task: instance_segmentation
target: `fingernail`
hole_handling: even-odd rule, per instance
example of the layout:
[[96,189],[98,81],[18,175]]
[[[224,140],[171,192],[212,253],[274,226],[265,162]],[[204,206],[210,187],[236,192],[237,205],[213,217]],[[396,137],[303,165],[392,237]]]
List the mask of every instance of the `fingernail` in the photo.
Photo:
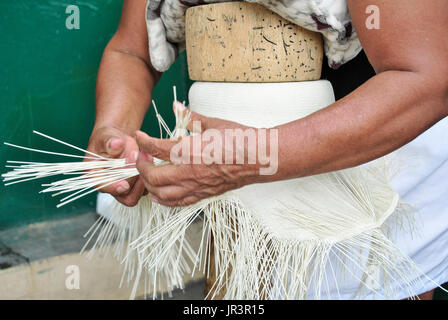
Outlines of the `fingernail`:
[[112,138],[108,141],[108,145],[107,146],[109,150],[114,150],[118,149],[117,144],[122,140],[117,138],[116,138]]
[[140,158],[141,156],[144,161],[153,162],[153,157],[148,153],[144,151],[140,151],[139,156]]
[[159,199],[154,196],[151,196],[151,201],[157,203],[159,203]]
[[118,186],[116,190],[118,192],[116,193],[122,194],[128,191],[130,187],[128,184],[124,184],[119,186]]
[[134,151],[131,156],[131,163],[135,163],[136,162],[139,155],[139,151]]

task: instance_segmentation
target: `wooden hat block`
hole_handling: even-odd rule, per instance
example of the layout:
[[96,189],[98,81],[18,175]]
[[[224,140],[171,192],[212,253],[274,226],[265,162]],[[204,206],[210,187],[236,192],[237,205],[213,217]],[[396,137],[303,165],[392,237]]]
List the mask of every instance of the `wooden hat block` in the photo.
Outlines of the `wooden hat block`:
[[258,4],[242,2],[225,2],[191,7],[186,12],[186,46],[189,75],[192,80],[201,81],[232,82],[285,82],[319,80],[321,75],[323,56],[323,46],[321,34],[304,29],[292,23],[273,12]]

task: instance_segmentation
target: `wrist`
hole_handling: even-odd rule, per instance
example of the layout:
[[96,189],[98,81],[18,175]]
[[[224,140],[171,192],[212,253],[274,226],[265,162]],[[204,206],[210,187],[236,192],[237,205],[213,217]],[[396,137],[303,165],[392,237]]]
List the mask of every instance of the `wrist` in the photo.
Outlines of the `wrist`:
[[[255,134],[253,135],[256,139],[244,139],[244,151],[240,149],[240,153],[244,152],[244,164],[239,166],[239,179],[243,185],[276,181],[279,174],[279,157],[278,134],[278,130],[274,128],[269,129],[261,128],[246,128],[246,135],[248,130],[254,130]],[[239,143],[233,143],[237,145]]]
[[134,135],[135,131],[139,130],[141,125],[135,125],[137,124],[131,125],[131,124],[118,121],[115,122],[111,121],[96,121],[95,123],[92,131],[93,133],[104,129],[107,128],[112,128],[124,133],[130,136]]
[[141,128],[146,111],[142,109],[138,108],[133,108],[128,104],[109,104],[109,108],[105,108],[105,102],[97,102],[96,116],[95,119],[94,129],[109,128],[113,128],[127,134],[128,135],[133,136],[135,132]]
[[259,129],[257,136],[257,158],[258,174],[257,181],[258,183],[269,182],[275,181],[278,174],[279,168],[279,149],[278,128],[270,128],[268,129]]

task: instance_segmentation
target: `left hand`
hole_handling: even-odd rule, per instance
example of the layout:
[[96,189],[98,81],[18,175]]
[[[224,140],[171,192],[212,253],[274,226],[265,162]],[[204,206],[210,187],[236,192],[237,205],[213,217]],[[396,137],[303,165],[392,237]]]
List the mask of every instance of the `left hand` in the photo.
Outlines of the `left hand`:
[[[238,146],[234,139],[230,146],[216,137],[224,137],[225,129],[257,130],[232,122],[201,116],[192,111],[191,116],[191,123],[200,121],[200,134],[185,137],[175,141],[167,139],[159,139],[151,137],[140,131],[136,131],[136,138],[140,151],[136,166],[142,178],[147,189],[152,195],[155,202],[168,206],[186,206],[206,198],[218,195],[230,190],[239,188],[245,185],[256,182],[259,172],[259,166],[255,164],[248,164],[247,157],[247,143],[243,143]],[[169,164],[154,166],[153,157],[170,162]],[[238,154],[244,156],[244,163],[234,164]],[[173,155],[171,151],[174,146],[176,150],[183,151]],[[232,157],[231,163],[225,161],[227,151],[228,158]],[[209,152],[211,147],[215,147],[213,152]],[[183,107],[178,105],[174,107]]]

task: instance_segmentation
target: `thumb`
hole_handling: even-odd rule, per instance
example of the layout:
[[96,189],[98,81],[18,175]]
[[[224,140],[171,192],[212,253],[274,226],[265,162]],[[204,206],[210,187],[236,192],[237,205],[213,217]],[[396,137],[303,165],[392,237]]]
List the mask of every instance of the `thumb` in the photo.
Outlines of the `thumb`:
[[104,140],[104,149],[107,153],[108,154],[112,156],[116,156],[120,155],[123,151],[124,150],[125,142],[123,138],[118,136],[113,136]]
[[172,147],[178,143],[177,141],[173,141],[166,139],[160,139],[154,138],[149,136],[143,132],[137,130],[136,137],[137,143],[140,149],[140,151],[144,151],[152,156],[161,160],[170,161],[170,156]]
[[126,137],[124,133],[117,129],[109,127],[105,127],[107,128],[99,129],[93,137],[96,147],[96,150],[100,152],[105,153],[110,156],[114,157],[118,156],[123,153],[125,147],[126,141]]

